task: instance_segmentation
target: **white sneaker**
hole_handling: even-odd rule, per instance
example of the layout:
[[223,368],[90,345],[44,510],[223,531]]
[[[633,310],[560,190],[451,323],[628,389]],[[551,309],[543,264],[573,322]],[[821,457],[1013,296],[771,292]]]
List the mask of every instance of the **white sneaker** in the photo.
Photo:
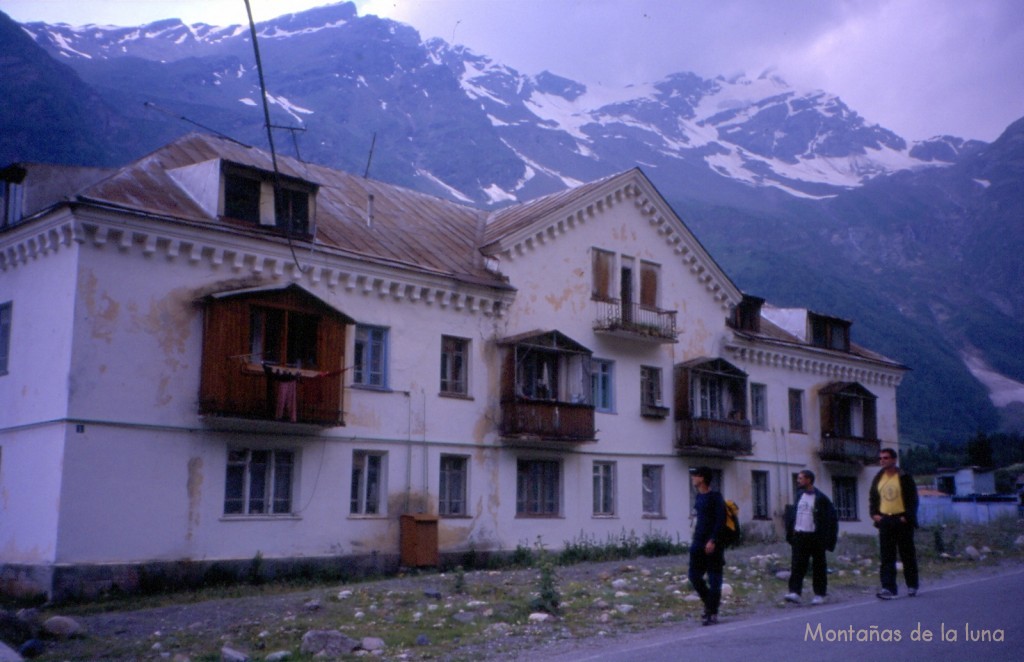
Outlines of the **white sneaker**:
[[825,601],[825,596],[815,595],[812,599],[811,604],[814,605],[820,605],[824,603]]
[[801,596],[795,593],[787,593],[784,597],[784,601],[795,603],[799,603],[801,600]]

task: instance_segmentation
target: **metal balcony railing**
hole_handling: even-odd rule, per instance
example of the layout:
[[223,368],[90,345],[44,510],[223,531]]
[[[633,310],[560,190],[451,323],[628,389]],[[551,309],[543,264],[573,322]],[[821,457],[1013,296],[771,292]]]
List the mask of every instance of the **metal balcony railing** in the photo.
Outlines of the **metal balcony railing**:
[[677,342],[676,321],[676,311],[665,311],[644,306],[635,303],[625,304],[618,300],[596,301],[597,314],[594,324],[595,331],[659,342]]

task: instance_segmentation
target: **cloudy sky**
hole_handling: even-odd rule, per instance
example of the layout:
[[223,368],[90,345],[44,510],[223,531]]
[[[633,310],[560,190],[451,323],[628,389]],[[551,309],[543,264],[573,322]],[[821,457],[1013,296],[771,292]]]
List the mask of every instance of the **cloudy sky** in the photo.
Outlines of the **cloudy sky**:
[[[587,83],[619,85],[652,81],[677,71],[692,71],[705,77],[743,73],[753,77],[769,69],[795,86],[821,89],[837,94],[869,122],[880,124],[911,140],[946,134],[992,141],[1024,111],[1024,0],[356,0],[360,15],[374,14],[411,24],[424,38],[438,36],[532,75],[545,69]],[[223,26],[247,21],[244,0],[0,0],[0,9],[19,22],[42,20],[50,23],[136,25],[168,17]],[[324,0],[249,0],[257,21],[328,3]]]

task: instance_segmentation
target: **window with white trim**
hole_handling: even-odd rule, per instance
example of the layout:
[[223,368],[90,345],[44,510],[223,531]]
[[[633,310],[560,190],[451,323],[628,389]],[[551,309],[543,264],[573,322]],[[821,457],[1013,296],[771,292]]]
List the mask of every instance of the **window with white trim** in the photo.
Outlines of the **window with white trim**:
[[365,325],[357,325],[356,329],[354,350],[353,383],[362,386],[382,389],[387,388],[388,328]]
[[647,517],[664,517],[663,496],[663,485],[664,467],[660,465],[642,465],[642,503],[643,515]]
[[518,516],[554,517],[560,515],[560,494],[561,462],[554,460],[520,459],[517,463],[517,496],[516,511]]
[[751,426],[758,429],[768,429],[767,412],[767,402],[766,385],[750,383],[750,389],[751,411]]
[[350,513],[354,515],[385,515],[386,506],[382,498],[386,493],[386,454],[381,452],[353,451],[353,458],[351,488]]
[[751,472],[752,484],[752,514],[754,519],[760,519],[765,520],[770,519],[769,494],[769,471],[754,470]]
[[441,345],[440,388],[441,394],[468,395],[467,375],[467,363],[469,355],[469,340],[451,336],[442,336]]
[[591,365],[592,394],[596,411],[614,412],[614,387],[613,372],[614,362],[600,359],[593,359]]
[[468,457],[456,455],[441,455],[440,460],[439,493],[438,514],[449,516],[467,516]]
[[615,500],[615,480],[616,466],[614,462],[597,461],[593,462],[593,515],[607,517],[616,515]]
[[292,450],[273,449],[269,450],[241,449],[229,449],[226,470],[224,515],[288,515],[292,513],[295,454]]

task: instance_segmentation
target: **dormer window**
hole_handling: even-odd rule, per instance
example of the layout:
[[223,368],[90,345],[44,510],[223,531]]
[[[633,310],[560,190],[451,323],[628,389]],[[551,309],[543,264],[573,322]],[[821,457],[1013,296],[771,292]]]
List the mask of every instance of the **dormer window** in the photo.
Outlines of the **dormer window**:
[[828,317],[811,313],[808,313],[808,320],[811,344],[818,347],[842,351],[850,351],[850,322],[836,318]]
[[222,215],[226,218],[264,227],[270,227],[304,237],[311,234],[311,204],[316,192],[316,186],[296,178],[280,175],[275,177],[273,173],[229,163],[222,163],[223,195]]
[[25,168],[16,163],[0,171],[0,215],[0,228],[12,226],[21,220],[23,213],[24,191],[22,184],[27,173]]
[[736,330],[754,332],[756,333],[760,331],[760,327],[761,309],[764,303],[764,299],[745,294],[739,304],[734,308],[733,313],[732,325]]

